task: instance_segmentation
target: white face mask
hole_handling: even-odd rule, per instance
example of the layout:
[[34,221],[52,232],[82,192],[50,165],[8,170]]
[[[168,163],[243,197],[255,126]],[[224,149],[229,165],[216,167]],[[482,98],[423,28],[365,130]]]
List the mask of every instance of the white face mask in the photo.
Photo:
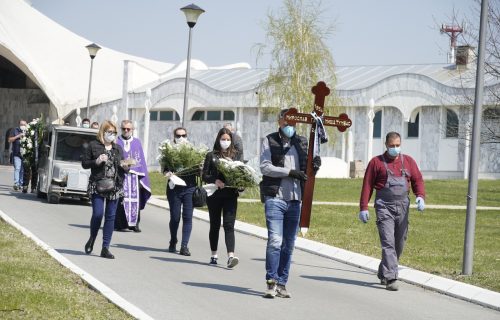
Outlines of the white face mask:
[[224,140],[220,140],[219,142],[222,149],[224,150],[228,149],[231,144],[231,141]]
[[82,126],[84,128],[90,128],[90,124],[88,123],[83,123]]
[[181,137],[179,138],[175,138],[175,142],[178,144],[188,143],[186,142],[188,141],[186,137]]
[[106,141],[110,143],[114,141],[116,137],[114,134],[105,133],[105,136],[104,137]]
[[26,129],[27,129],[25,125],[23,125],[19,127],[21,129],[19,130],[26,131]]

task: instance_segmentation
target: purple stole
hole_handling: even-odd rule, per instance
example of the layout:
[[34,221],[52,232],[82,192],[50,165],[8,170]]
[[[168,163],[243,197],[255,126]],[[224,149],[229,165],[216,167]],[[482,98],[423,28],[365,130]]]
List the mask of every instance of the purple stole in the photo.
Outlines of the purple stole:
[[126,218],[130,227],[137,224],[138,215],[140,210],[144,209],[146,203],[151,195],[151,191],[146,162],[140,140],[136,138],[132,137],[128,140],[124,140],[121,136],[117,139],[117,143],[123,148],[123,158],[126,159],[130,158],[134,159],[137,163],[135,166],[131,167],[129,171],[125,176],[123,183],[124,195],[123,204]]

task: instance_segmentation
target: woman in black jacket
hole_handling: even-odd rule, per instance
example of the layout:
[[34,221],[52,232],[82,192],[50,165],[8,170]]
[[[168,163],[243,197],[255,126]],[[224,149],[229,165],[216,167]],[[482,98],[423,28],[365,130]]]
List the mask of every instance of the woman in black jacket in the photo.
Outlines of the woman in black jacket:
[[227,268],[233,268],[238,264],[239,260],[234,254],[235,243],[234,226],[236,218],[238,190],[234,188],[225,188],[225,177],[217,171],[217,166],[218,160],[222,158],[230,160],[241,160],[232,143],[232,134],[230,130],[223,128],[218,132],[214,145],[213,151],[208,153],[204,162],[202,180],[208,183],[214,183],[218,188],[211,196],[207,198],[207,204],[209,212],[210,223],[209,240],[212,253],[210,261],[210,264],[217,264],[217,251],[218,247],[219,231],[221,223],[221,212],[223,220],[223,226],[225,234],[225,241],[228,254]]
[[117,127],[113,122],[105,120],[102,124],[97,135],[97,140],[91,141],[85,151],[82,162],[82,167],[86,169],[91,168],[91,174],[89,178],[88,192],[91,198],[92,206],[92,214],[90,226],[90,237],[85,246],[85,253],[88,254],[92,253],[94,243],[98,233],[104,214],[103,239],[101,257],[114,259],[114,255],[109,250],[109,248],[114,228],[114,223],[115,215],[119,199],[123,192],[123,183],[124,173],[128,170],[128,166],[120,164],[123,157],[123,152],[120,146],[115,143],[117,132]]

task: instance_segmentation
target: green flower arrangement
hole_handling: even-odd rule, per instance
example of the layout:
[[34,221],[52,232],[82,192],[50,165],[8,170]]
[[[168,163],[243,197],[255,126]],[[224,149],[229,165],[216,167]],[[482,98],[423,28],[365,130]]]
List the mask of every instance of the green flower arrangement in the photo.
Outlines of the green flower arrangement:
[[208,148],[205,146],[201,146],[197,147],[188,142],[180,143],[173,143],[169,140],[166,140],[161,143],[158,149],[159,152],[158,159],[162,168],[168,168],[179,177],[199,173],[205,157],[208,152]]
[[31,166],[37,161],[36,156],[36,150],[42,142],[43,138],[44,125],[43,121],[43,117],[41,114],[40,118],[33,119],[32,121],[27,124],[27,128],[24,132],[24,136],[20,140],[20,151],[23,158],[23,162],[28,166]]
[[225,186],[239,189],[250,188],[256,187],[260,181],[260,177],[255,170],[251,167],[239,161],[235,161],[227,160],[222,158],[217,161],[217,167],[218,171],[224,175],[226,181]]

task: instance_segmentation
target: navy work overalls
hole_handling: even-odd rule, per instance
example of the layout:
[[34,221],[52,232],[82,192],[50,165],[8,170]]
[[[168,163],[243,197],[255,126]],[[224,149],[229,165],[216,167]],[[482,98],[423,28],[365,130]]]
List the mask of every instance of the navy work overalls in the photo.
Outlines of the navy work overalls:
[[402,253],[407,236],[408,226],[409,196],[409,191],[407,179],[409,175],[404,168],[403,155],[399,154],[402,165],[402,176],[395,176],[393,172],[389,169],[384,155],[382,155],[387,174],[387,181],[385,185],[382,189],[376,191],[375,207],[377,218],[376,222],[381,243],[382,253],[382,259],[378,271],[378,278],[389,280],[397,279],[399,258]]

